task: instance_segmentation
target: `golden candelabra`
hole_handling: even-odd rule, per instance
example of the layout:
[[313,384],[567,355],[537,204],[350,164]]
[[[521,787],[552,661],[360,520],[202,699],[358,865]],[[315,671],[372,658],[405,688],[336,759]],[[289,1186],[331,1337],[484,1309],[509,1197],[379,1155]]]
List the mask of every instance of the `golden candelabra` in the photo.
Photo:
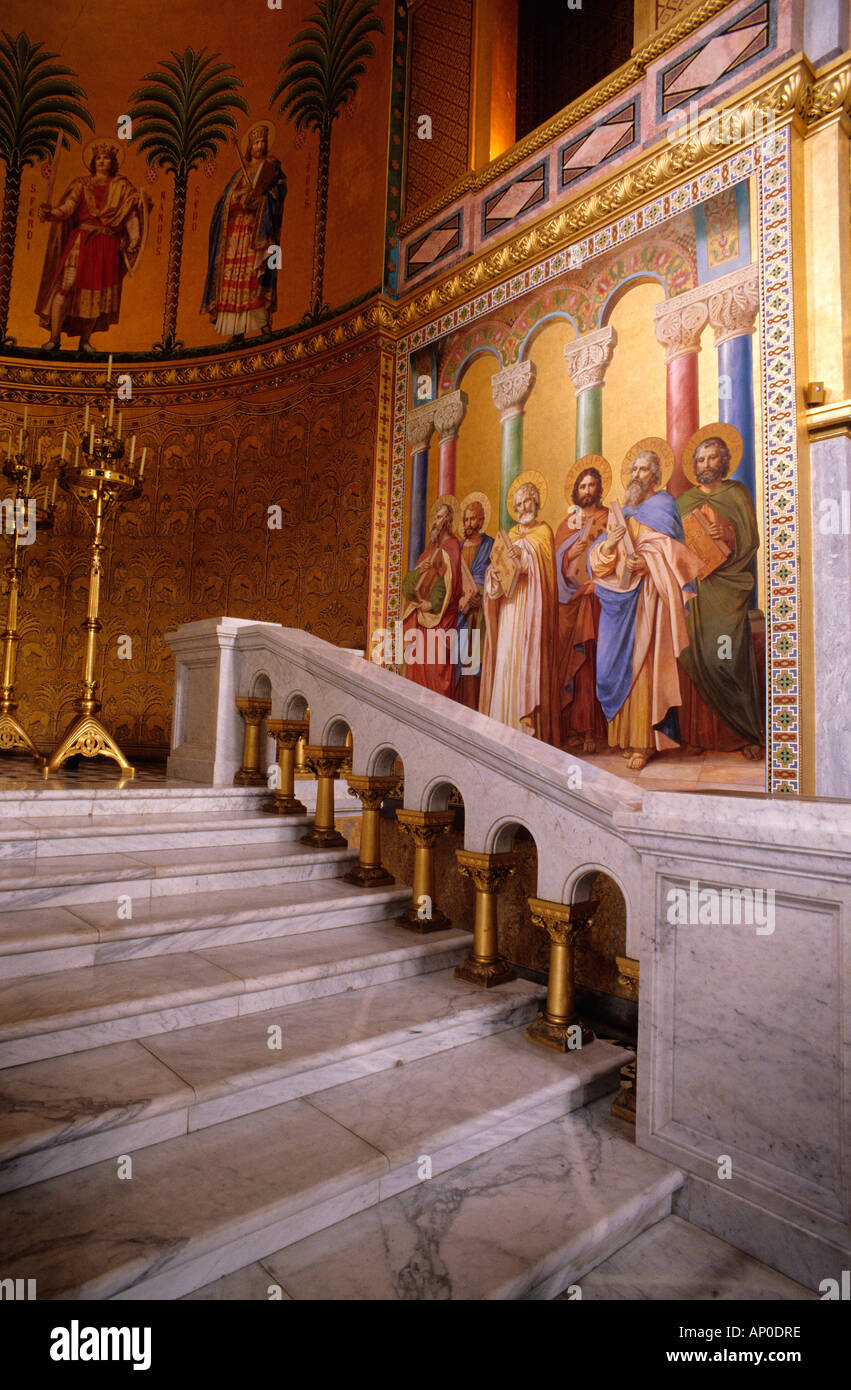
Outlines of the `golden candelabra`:
[[121,437],[121,413],[116,428],[113,423],[115,400],[110,357],[108,377],[103,384],[110,406],[100,408],[101,422],[99,428],[90,417],[90,406],[86,408],[81,444],[77,446],[73,462],[62,461],[58,484],[74,496],[93,528],[90,558],[87,615],[82,625],[86,635],[83,672],[80,693],[73,705],[78,712],[44,768],[44,777],[57,770],[69,757],[80,754],[87,757],[106,756],[115,759],[124,774],[132,778],[136,774],[115,740],[97,716],[101,708],[95,675],[97,636],[102,626],[98,618],[104,547],[103,534],[107,512],[116,503],[116,510],[141,495],[146,449],[142,450],[138,469],[134,468],[136,436],[131,441],[130,456],[125,463],[125,444]]
[[[31,754],[42,769],[45,761],[15,715],[18,705],[14,692],[17,653],[20,637],[17,627],[18,603],[23,570],[21,547],[32,543],[39,528],[48,529],[53,525],[56,489],[55,478],[52,498],[49,503],[47,485],[40,505],[32,490],[42,475],[40,440],[37,459],[27,462],[26,454],[30,436],[26,426],[27,412],[18,434],[18,450],[13,449],[14,430],[10,432],[7,458],[3,465],[3,473],[13,484],[13,495],[2,502],[5,535],[10,542],[9,559],[4,571],[8,586],[7,595],[6,624],[0,640],[2,644],[2,683],[0,687],[0,752],[12,752],[20,748]],[[22,542],[22,531],[28,538]]]

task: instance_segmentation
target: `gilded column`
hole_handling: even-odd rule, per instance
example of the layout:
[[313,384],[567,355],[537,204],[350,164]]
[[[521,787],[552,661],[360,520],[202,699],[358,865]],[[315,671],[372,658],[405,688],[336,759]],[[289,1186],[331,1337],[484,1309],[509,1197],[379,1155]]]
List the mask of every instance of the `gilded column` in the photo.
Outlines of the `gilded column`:
[[597,906],[596,902],[565,904],[530,897],[529,903],[533,925],[547,932],[551,941],[547,997],[544,1010],[526,1030],[526,1039],[562,1052],[573,1049],[576,1035],[570,1030],[580,1026],[582,1045],[593,1040],[595,1035],[577,1020],[575,1005],[575,941],[589,924]]
[[451,928],[452,922],[434,906],[434,847],[438,839],[448,831],[454,821],[454,811],[420,811],[401,809],[396,814],[400,830],[412,839],[415,847],[413,876],[412,901],[396,920],[397,924],[421,933]]
[[516,477],[521,473],[523,464],[523,420],[525,405],[533,388],[536,377],[536,368],[530,360],[513,364],[492,376],[491,381],[494,404],[500,412],[501,431],[500,508],[500,527],[507,531],[515,524],[507,506],[510,487]]
[[683,468],[683,453],[689,440],[699,427],[699,401],[698,358],[701,334],[708,321],[707,288],[702,286],[663,302],[655,308],[655,337],[666,349],[666,437],[674,452],[674,469],[666,489],[677,498],[691,486]]
[[434,402],[418,406],[407,414],[407,439],[411,449],[411,477],[409,493],[408,543],[408,565],[412,566],[423,550],[425,545],[427,514],[429,443],[434,426]]
[[289,720],[279,719],[266,721],[267,733],[276,738],[279,775],[279,785],[263,808],[266,812],[283,815],[306,814],[306,807],[294,796],[295,749],[299,741],[309,733],[309,723],[303,720]]
[[362,802],[362,820],[359,862],[357,867],[343,876],[344,881],[360,887],[371,887],[383,884],[392,884],[395,880],[383,867],[381,861],[380,826],[380,808],[384,798],[398,787],[399,776],[370,776],[350,774],[347,779],[348,791]]
[[[620,1070],[621,1088],[612,1106],[612,1113],[634,1125],[636,1120],[637,1080],[637,1058],[631,1062],[624,1065]],[[633,958],[615,957],[618,968],[618,981],[625,989],[630,999],[637,1000],[639,991],[639,962]]]
[[314,824],[301,839],[302,843],[324,848],[348,845],[346,839],[335,828],[334,784],[348,751],[344,746],[307,745],[304,749],[305,762],[317,776],[316,806]]
[[261,754],[260,725],[271,709],[271,698],[236,697],[236,705],[244,721],[244,745],[242,766],[234,777],[234,785],[249,786],[265,786],[267,782],[266,774],[261,769]]
[[568,373],[576,393],[576,458],[603,452],[602,425],[602,393],[606,372],[617,343],[617,333],[611,325],[582,336],[564,346],[564,354]]
[[438,436],[439,446],[438,477],[438,496],[450,494],[454,495],[456,490],[457,447],[458,431],[465,415],[468,399],[465,391],[457,390],[439,397],[434,406],[434,426]]
[[455,976],[482,987],[488,988],[516,979],[516,973],[498,951],[497,896],[506,881],[516,870],[518,859],[516,853],[485,853],[457,849],[456,856],[460,873],[473,881],[476,891],[472,954],[455,968]]
[[757,265],[750,265],[707,286],[709,321],[714,331],[718,357],[719,391],[719,420],[735,427],[744,442],[742,458],[732,477],[747,485],[756,504],[755,426],[753,384],[753,339],[759,307],[759,279]]

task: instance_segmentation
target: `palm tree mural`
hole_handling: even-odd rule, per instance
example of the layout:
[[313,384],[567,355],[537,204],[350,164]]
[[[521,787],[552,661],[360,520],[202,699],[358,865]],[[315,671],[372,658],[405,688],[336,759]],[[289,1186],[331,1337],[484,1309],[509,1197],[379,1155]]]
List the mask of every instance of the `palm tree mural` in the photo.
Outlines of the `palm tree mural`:
[[80,143],[79,120],[94,130],[92,118],[81,102],[87,95],[75,80],[76,73],[62,64],[53,62],[58,54],[42,51],[43,43],[33,44],[25,33],[20,33],[15,40],[3,30],[0,40],[0,154],[6,166],[6,172],[0,228],[0,342],[12,342],[6,335],[22,173],[25,167],[58,154],[60,139],[63,148],[70,148],[68,137]]
[[175,339],[189,174],[203,161],[214,158],[220,146],[238,126],[233,111],[249,112],[246,102],[235,90],[243,85],[230,63],[218,61],[220,54],[196,53],[188,47],[181,56],[172,51],[172,60],[160,60],[161,70],[146,74],[131,100],[130,115],[133,121],[133,136],[149,165],[165,169],[174,178],[174,196],[170,236],[162,341],[154,349],[165,352],[179,346]]
[[290,46],[291,54],[281,65],[282,77],[271,96],[270,107],[280,98],[279,112],[295,123],[296,132],[315,129],[319,134],[318,168],[314,234],[311,305],[304,319],[315,319],[329,310],[323,301],[328,186],[333,122],[357,92],[359,78],[366,72],[365,59],[375,56],[375,49],[368,37],[369,33],[384,32],[383,22],[374,12],[377,0],[318,0],[317,9],[307,17],[307,27],[294,36]]

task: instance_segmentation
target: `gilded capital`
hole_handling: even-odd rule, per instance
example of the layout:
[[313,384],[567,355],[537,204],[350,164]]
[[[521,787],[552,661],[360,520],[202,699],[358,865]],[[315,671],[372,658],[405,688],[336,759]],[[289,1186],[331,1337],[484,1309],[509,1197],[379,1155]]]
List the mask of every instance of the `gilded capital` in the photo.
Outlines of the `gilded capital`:
[[351,751],[344,746],[310,745],[304,745],[304,762],[317,776],[322,777],[336,778],[340,771],[341,766]]
[[399,784],[399,778],[391,776],[350,775],[346,779],[349,792],[360,800],[365,810],[378,810],[386,796],[396,791]]
[[308,721],[296,720],[277,719],[275,720],[267,720],[266,730],[269,735],[275,737],[279,748],[294,749],[300,738],[306,737],[309,732],[309,725]]
[[446,393],[437,399],[434,409],[434,426],[441,444],[448,441],[456,439],[465,414],[468,401],[467,395],[462,389],[450,393]]
[[754,332],[759,306],[759,290],[758,269],[756,265],[752,265],[712,283],[709,293],[708,311],[709,319],[714,331],[716,346],[732,338],[749,335]]
[[553,943],[564,945],[573,945],[590,923],[597,905],[596,901],[571,904],[565,904],[529,897],[528,902],[533,925],[546,931]]
[[670,362],[678,357],[700,351],[701,335],[708,321],[707,289],[702,285],[697,290],[685,292],[659,304],[654,311],[656,338],[666,351],[666,361]]
[[454,822],[454,812],[430,811],[418,811],[401,808],[396,813],[400,829],[412,839],[417,848],[433,848],[439,838],[447,832]]
[[528,360],[513,364],[491,377],[493,399],[503,421],[521,414],[535,383],[536,369],[534,364]]
[[459,872],[472,880],[477,891],[487,893],[498,893],[507,881],[515,872],[519,861],[516,853],[512,852],[490,854],[465,850],[456,850],[456,856]]
[[434,426],[434,417],[435,403],[431,402],[419,406],[407,413],[407,440],[412,452],[418,452],[427,448]]
[[587,334],[564,346],[564,354],[568,372],[577,395],[590,388],[603,385],[606,371],[612,359],[614,349],[617,344],[617,335],[613,326],[608,326]]
[[630,999],[637,999],[639,990],[639,962],[632,958],[617,956],[616,961],[618,969],[618,982],[628,995]]
[[271,698],[237,697],[236,702],[237,708],[247,724],[258,724],[271,711]]

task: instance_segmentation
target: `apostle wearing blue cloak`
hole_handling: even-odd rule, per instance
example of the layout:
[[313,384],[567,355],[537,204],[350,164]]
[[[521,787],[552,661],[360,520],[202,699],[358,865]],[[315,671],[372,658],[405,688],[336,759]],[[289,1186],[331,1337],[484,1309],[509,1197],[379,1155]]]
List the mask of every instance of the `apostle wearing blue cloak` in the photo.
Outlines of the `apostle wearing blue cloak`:
[[455,672],[454,698],[471,709],[478,710],[481,678],[481,655],[485,638],[483,606],[484,579],[494,542],[493,537],[483,533],[485,513],[482,501],[474,495],[467,499],[462,518],[464,537],[462,549],[462,561],[473,581],[467,584],[461,599],[457,621],[458,640],[458,659]]
[[612,509],[607,530],[590,551],[587,564],[601,607],[597,652],[597,695],[607,720],[609,747],[619,747],[631,770],[640,772],[654,752],[680,744],[677,713],[682,701],[677,658],[688,644],[686,609],[701,562],[685,544],[680,514],[674,497],[661,490],[661,465],[658,455],[648,449],[633,458],[621,525]]
[[251,129],[244,141],[245,164],[233,177],[216,205],[210,225],[208,268],[201,310],[209,314],[216,333],[241,341],[247,332],[270,333],[272,315],[277,306],[277,269],[280,263],[280,236],[284,202],[287,190],[286,179],[279,161],[268,156],[269,133],[275,128],[265,120]]

